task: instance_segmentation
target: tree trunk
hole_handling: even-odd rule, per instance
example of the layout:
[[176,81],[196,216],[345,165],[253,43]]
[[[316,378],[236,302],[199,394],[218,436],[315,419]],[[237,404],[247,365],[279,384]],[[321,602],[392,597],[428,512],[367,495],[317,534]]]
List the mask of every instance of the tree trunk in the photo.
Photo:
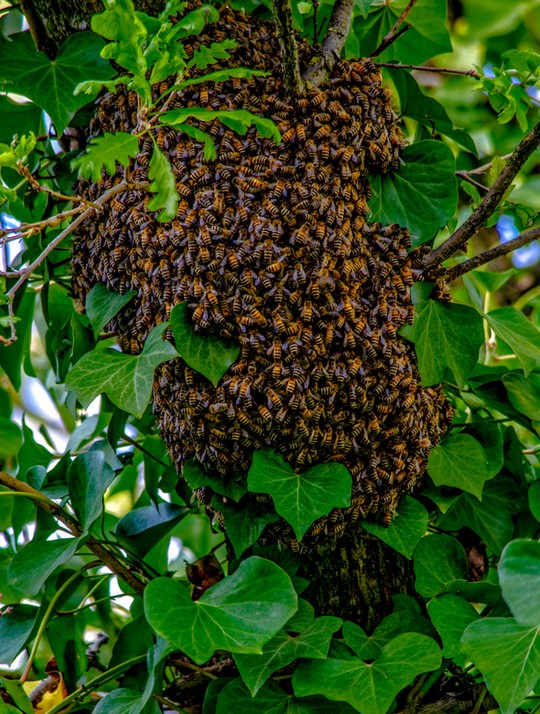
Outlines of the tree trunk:
[[[314,547],[310,550],[301,554],[302,568],[301,574],[311,583],[303,596],[310,600],[318,614],[330,614],[357,622],[371,632],[376,626],[392,609],[392,595],[398,593],[413,593],[412,569],[410,562],[380,541],[359,529],[355,532],[346,534],[338,540]],[[92,14],[104,10],[100,0],[21,0],[21,9],[25,15],[38,48],[46,52],[50,57],[54,57],[62,43],[74,32],[90,29],[89,22]],[[155,15],[165,6],[164,0],[135,0],[136,8]]]

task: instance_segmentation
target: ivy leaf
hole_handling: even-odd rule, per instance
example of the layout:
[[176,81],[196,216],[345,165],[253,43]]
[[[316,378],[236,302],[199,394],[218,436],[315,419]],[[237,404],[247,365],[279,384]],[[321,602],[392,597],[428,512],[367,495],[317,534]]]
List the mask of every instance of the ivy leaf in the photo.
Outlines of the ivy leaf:
[[413,553],[414,572],[416,579],[416,589],[419,594],[427,598],[434,597],[443,592],[446,585],[454,580],[466,580],[468,576],[468,567],[467,558],[462,546],[456,539],[448,535],[442,534],[438,535],[429,535],[421,539]]
[[428,523],[428,512],[420,502],[406,495],[400,502],[397,510],[388,528],[378,523],[362,522],[363,529],[376,536],[399,553],[410,559],[415,546],[426,532]]
[[100,394],[105,393],[117,407],[129,413],[141,418],[151,397],[154,371],[159,364],[178,356],[176,351],[170,343],[161,338],[169,323],[163,323],[153,328],[147,338],[141,355],[127,355],[110,348],[98,348],[84,355],[69,372],[66,378],[66,387],[75,392],[82,405],[86,407]]
[[499,473],[504,464],[504,454],[502,434],[497,424],[487,421],[479,421],[465,425],[464,431],[475,438],[481,444],[485,451],[486,459],[487,479],[491,479]]
[[472,623],[465,631],[462,640],[463,649],[467,657],[474,662],[483,675],[489,690],[499,703],[501,714],[514,714],[521,702],[533,689],[540,677],[540,629],[519,624],[512,618],[485,618]]
[[166,502],[134,508],[124,515],[117,523],[115,529],[115,534],[118,539],[142,557],[164,537],[186,515],[191,512],[191,509]]
[[152,156],[149,163],[149,171],[148,175],[151,182],[149,190],[156,194],[148,203],[148,209],[152,211],[161,211],[156,219],[162,222],[170,221],[176,216],[179,200],[179,196],[176,186],[176,181],[169,161],[157,145],[154,145]]
[[171,328],[177,349],[186,363],[193,369],[209,379],[215,387],[233,363],[237,360],[240,353],[240,346],[236,343],[224,340],[215,336],[196,333],[193,328],[193,324],[188,317],[188,307],[186,303],[180,303],[172,309],[170,319]]
[[327,659],[331,636],[340,629],[343,621],[338,618],[330,616],[324,616],[318,618],[302,632],[294,638],[286,632],[287,626],[268,642],[263,648],[262,655],[236,655],[234,659],[243,680],[250,690],[254,697],[273,672],[286,666],[298,658],[321,659]]
[[473,140],[468,133],[460,129],[455,129],[451,120],[444,106],[431,97],[427,96],[423,93],[414,77],[408,72],[398,69],[387,68],[387,71],[395,86],[399,96],[401,115],[412,118],[428,128],[452,139],[472,153],[477,154],[476,148]]
[[507,544],[502,553],[498,568],[499,580],[503,597],[519,625],[540,626],[540,542],[522,539],[518,539]]
[[70,464],[67,475],[67,484],[73,509],[86,535],[90,530],[93,524],[101,515],[103,511],[103,500],[105,492],[115,478],[114,472],[106,462],[104,453],[100,451],[94,451],[81,454]]
[[0,96],[0,114],[2,117],[2,123],[0,127],[0,142],[10,145],[15,135],[20,136],[33,134],[37,136],[43,131],[43,123],[42,110],[32,102],[17,102],[6,96]]
[[9,36],[11,41],[0,40],[0,91],[8,93],[16,93],[28,98],[48,113],[60,135],[78,110],[90,101],[91,97],[83,95],[74,96],[73,92],[78,84],[90,76],[97,80],[106,80],[114,76],[114,70],[109,63],[100,57],[100,52],[104,46],[103,39],[90,32],[81,32],[73,34],[61,46],[55,59],[50,61],[44,52],[37,52],[30,31]]
[[476,365],[480,348],[484,342],[483,322],[481,316],[471,307],[454,303],[444,303],[431,299],[425,303],[412,326],[403,333],[415,344],[422,386],[432,386],[448,380],[454,380],[460,388],[464,387],[467,379]]
[[367,636],[361,627],[352,622],[346,622],[343,626],[343,636],[345,642],[362,661],[373,660],[380,656],[385,646],[400,634],[414,632],[432,637],[437,635],[434,628],[426,618],[417,612],[409,610],[396,610],[385,618],[377,627],[371,636]]
[[254,493],[266,493],[271,495],[274,501],[276,510],[293,527],[296,537],[300,540],[314,521],[318,518],[329,513],[334,508],[350,506],[352,482],[351,474],[344,465],[336,463],[319,464],[298,475],[280,454],[266,449],[254,452],[252,465],[248,473],[248,489]]
[[519,311],[513,307],[504,307],[490,311],[486,316],[488,323],[497,336],[501,339],[512,349],[524,370],[525,376],[529,375],[531,371],[540,366],[540,331]]
[[297,610],[297,596],[288,575],[273,562],[257,557],[253,557],[243,561],[235,572],[206,591],[198,601],[192,601],[186,588],[178,582],[167,578],[158,578],[150,582],[145,589],[144,600],[146,618],[155,632],[183,651],[198,664],[206,662],[217,649],[229,651],[233,653],[260,654],[264,645],[272,638]]
[[432,449],[429,454],[427,470],[434,483],[438,486],[451,486],[472,494],[481,500],[483,487],[487,477],[486,454],[481,444],[473,437],[467,434],[460,433],[447,439]]
[[96,182],[101,181],[103,168],[111,177],[116,173],[116,162],[125,167],[129,166],[130,159],[135,157],[138,152],[138,138],[131,134],[124,132],[113,133],[106,132],[101,136],[95,137],[90,143],[85,153],[71,162],[72,170],[78,170],[79,176]]
[[465,629],[473,622],[479,619],[480,615],[471,604],[462,598],[452,594],[446,594],[432,599],[427,605],[428,613],[443,642],[444,647],[443,654],[447,659],[453,659],[463,667],[465,659],[462,649],[461,640]]
[[200,463],[192,458],[185,463],[183,471],[183,476],[192,490],[204,487],[210,487],[214,492],[224,496],[237,502],[248,492],[245,483],[245,476],[240,476],[239,481],[232,477],[227,483],[221,475],[217,476],[207,473]]
[[[297,698],[289,695],[285,692],[275,683],[271,682],[261,688],[254,698],[241,679],[237,678],[225,686],[219,694],[215,710],[204,708],[204,714],[228,714],[251,714],[255,711],[259,714],[329,714],[329,703],[327,699],[320,697]],[[355,710],[346,703],[340,704],[332,704],[332,714],[354,714]]]
[[105,285],[98,282],[90,291],[87,295],[85,305],[86,311],[92,325],[94,335],[96,339],[103,329],[122,308],[131,301],[136,294],[136,291],[132,290],[122,294],[108,290]]
[[17,552],[14,556],[8,568],[8,574],[10,585],[18,590],[24,595],[33,596],[37,594],[51,573],[72,558],[81,542],[79,537],[49,541],[32,541]]
[[513,517],[527,507],[524,495],[514,480],[507,474],[503,472],[500,476],[486,482],[483,490],[481,503],[474,497],[464,492],[456,498],[439,523],[445,530],[456,531],[463,527],[468,527],[478,534],[495,554],[499,554],[512,536],[514,528]]
[[292,682],[295,695],[300,697],[317,694],[321,694],[332,700],[349,702],[360,714],[387,714],[393,700],[402,689],[411,683],[418,674],[437,669],[441,661],[440,651],[435,641],[424,635],[416,633],[404,633],[392,640],[384,647],[380,656],[369,664],[355,658],[345,660],[329,659],[322,661],[313,660],[301,662],[294,673]]
[[447,224],[454,214],[457,206],[457,184],[455,178],[455,160],[450,148],[440,141],[424,140],[406,147],[400,154],[401,166],[398,171],[381,176],[371,177],[372,197],[369,203],[371,214],[370,220],[380,222],[386,225],[397,223],[410,231],[414,248],[433,239],[438,230]]
[[182,126],[188,119],[193,118],[201,121],[208,122],[218,119],[225,125],[240,134],[245,135],[249,127],[253,125],[262,138],[272,138],[278,146],[281,141],[281,135],[273,120],[263,118],[245,109],[238,110],[224,111],[190,108],[182,108],[169,111],[160,117],[160,122],[169,126],[178,127]]
[[512,371],[502,376],[502,381],[507,392],[509,400],[513,407],[518,411],[533,421],[540,421],[540,374],[536,373],[530,373],[526,379],[521,373]]
[[274,512],[262,512],[260,506],[251,499],[237,505],[230,502],[221,502],[215,499],[212,504],[223,516],[227,535],[234,549],[235,554],[238,559],[248,547],[254,544],[269,524],[279,520],[279,515]]

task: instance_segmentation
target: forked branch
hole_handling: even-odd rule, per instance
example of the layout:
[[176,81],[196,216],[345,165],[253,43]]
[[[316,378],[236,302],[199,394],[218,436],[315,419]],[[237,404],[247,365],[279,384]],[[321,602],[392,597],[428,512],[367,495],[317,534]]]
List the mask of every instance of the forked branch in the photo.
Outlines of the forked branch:
[[350,28],[354,5],[354,0],[336,0],[330,19],[328,29],[323,42],[318,53],[311,61],[303,75],[303,80],[312,88],[318,88],[324,83],[335,64],[339,59]]
[[408,30],[410,26],[408,25],[401,27],[412,10],[417,1],[418,0],[409,0],[409,2],[397,19],[395,23],[376,49],[370,54],[370,57],[375,57],[379,55],[398,39],[402,34]]
[[424,265],[427,270],[434,268],[466,246],[468,242],[486,222],[495,211],[515,177],[526,161],[540,143],[540,122],[538,122],[528,134],[523,138],[514,151],[503,169],[477,208],[461,226],[440,246],[424,258]]

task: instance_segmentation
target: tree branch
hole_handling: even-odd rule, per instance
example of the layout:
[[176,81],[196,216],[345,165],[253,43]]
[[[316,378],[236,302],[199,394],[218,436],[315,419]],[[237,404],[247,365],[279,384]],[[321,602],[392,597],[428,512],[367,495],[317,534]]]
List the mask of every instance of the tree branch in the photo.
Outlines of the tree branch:
[[292,15],[291,0],[272,0],[274,18],[279,40],[285,89],[288,95],[295,96],[302,96],[305,92],[305,85],[300,73],[298,54],[298,49]]
[[424,265],[426,269],[430,269],[438,265],[464,247],[468,241],[485,223],[494,212],[514,178],[527,160],[540,143],[540,122],[538,122],[529,133],[523,138],[514,151],[503,169],[476,210],[469,217],[444,243],[424,258]]
[[410,69],[425,72],[444,73],[468,76],[478,79],[481,77],[475,69],[464,70],[426,66],[421,66],[409,64],[390,63],[380,62],[374,62],[375,66],[380,67],[409,70]]
[[519,248],[529,244],[540,237],[540,225],[519,235],[513,239],[505,243],[501,244],[455,266],[446,272],[445,278],[449,280],[453,280],[466,273],[497,258],[508,254]]
[[410,13],[417,1],[418,0],[409,0],[409,2],[400,15],[393,26],[378,46],[370,55],[371,58],[379,55],[399,38],[404,32],[408,30],[410,26],[408,25],[403,28],[399,29],[401,25],[406,19]]
[[[66,526],[75,537],[81,537],[83,532],[79,524],[60,506],[26,483],[0,470],[0,484],[14,492],[24,494],[36,502],[36,505],[49,513],[55,518]],[[90,537],[85,544],[94,555],[116,575],[120,578],[138,594],[142,594],[145,584],[123,563],[117,559],[115,555],[108,550],[94,538]]]
[[329,26],[320,50],[310,62],[303,76],[304,81],[312,88],[318,88],[324,83],[335,64],[339,58],[350,28],[354,5],[354,0],[336,0],[329,22]]

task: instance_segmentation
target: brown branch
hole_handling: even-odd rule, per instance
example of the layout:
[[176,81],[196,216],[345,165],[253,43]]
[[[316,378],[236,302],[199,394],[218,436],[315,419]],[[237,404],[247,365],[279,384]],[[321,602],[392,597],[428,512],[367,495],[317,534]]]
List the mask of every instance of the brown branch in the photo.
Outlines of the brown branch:
[[410,26],[408,25],[403,28],[399,29],[403,22],[406,20],[417,1],[418,0],[409,0],[409,2],[400,15],[393,26],[378,46],[370,55],[371,58],[379,55],[398,39]]
[[40,15],[35,8],[32,0],[19,0],[19,6],[28,24],[32,38],[37,50],[45,52],[50,59],[53,59],[55,54],[55,48],[47,34]]
[[424,265],[426,269],[430,269],[440,264],[445,260],[463,248],[495,211],[515,177],[526,161],[540,143],[540,122],[538,122],[529,133],[523,138],[514,151],[503,169],[486,194],[479,206],[459,228],[440,246],[424,258]]
[[449,280],[453,280],[466,273],[497,258],[505,255],[517,249],[529,244],[540,237],[540,225],[517,236],[511,240],[486,251],[446,271],[445,278]]
[[98,205],[82,197],[74,195],[70,196],[56,191],[40,184],[27,167],[20,161],[17,164],[17,170],[29,183],[32,189],[33,189],[37,192],[41,192],[63,201],[80,203],[86,206],[90,206],[94,208],[98,208]]
[[449,68],[442,68],[427,66],[421,66],[409,64],[390,63],[380,62],[374,62],[375,66],[380,67],[392,68],[396,69],[415,70],[426,72],[444,73],[468,76],[478,79],[481,77],[475,69],[465,70],[461,70]]
[[291,0],[272,0],[274,19],[279,41],[285,89],[288,95],[293,96],[302,96],[305,92],[305,85],[300,73],[298,53],[298,48],[292,15]]
[[[68,528],[74,537],[81,537],[83,532],[79,524],[60,506],[26,483],[0,470],[0,484],[15,492],[26,494],[35,501],[36,505],[49,513]],[[123,563],[112,553],[91,536],[86,541],[85,545],[99,560],[138,594],[142,594],[145,584]]]
[[[466,173],[470,175],[479,174],[483,174],[487,172],[491,168],[493,164],[493,160],[479,167],[465,171],[460,172],[462,173]],[[505,161],[513,155],[510,153],[499,157],[503,161]]]
[[479,190],[486,192],[489,191],[489,188],[471,178],[470,172],[464,171],[455,171],[455,175],[474,186]]
[[304,81],[312,88],[318,88],[325,82],[334,65],[338,61],[349,31],[354,7],[354,0],[336,0],[330,19],[328,29],[319,51],[311,61],[303,75]]

